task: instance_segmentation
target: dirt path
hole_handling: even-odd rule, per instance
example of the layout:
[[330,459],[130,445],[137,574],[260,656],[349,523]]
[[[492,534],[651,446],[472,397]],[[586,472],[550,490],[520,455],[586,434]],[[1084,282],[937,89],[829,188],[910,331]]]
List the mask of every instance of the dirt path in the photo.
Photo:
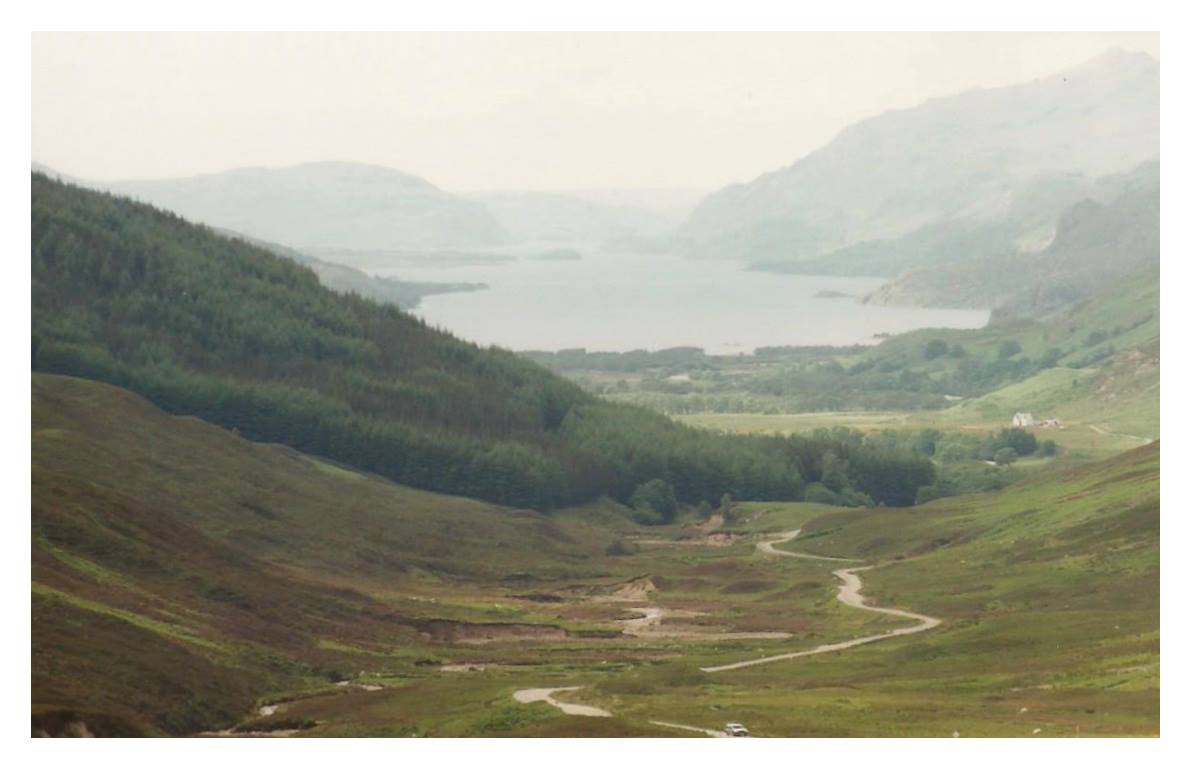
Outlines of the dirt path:
[[553,698],[554,693],[583,689],[579,685],[569,687],[545,688],[529,688],[515,691],[513,695],[514,699],[522,703],[545,702],[560,709],[565,714],[577,716],[600,717],[609,717],[613,715],[609,712],[596,707],[562,702]]
[[[900,609],[868,606],[861,595],[862,583],[856,573],[870,568],[870,565],[838,569],[832,573],[841,581],[837,596],[838,600],[849,607],[918,621],[914,625],[876,634],[824,645],[807,650],[764,657],[725,665],[701,668],[703,672],[714,673],[823,653],[838,651],[881,640],[928,630],[940,625],[941,621],[932,617]],[[592,706],[560,702],[552,697],[555,693],[583,689],[578,686],[551,688],[530,688],[514,691],[513,698],[522,703],[545,702],[558,708],[565,714],[578,716],[611,717],[611,712]],[[778,550],[776,545],[794,540],[802,530],[797,529],[758,543],[756,548],[764,554],[822,561],[853,562],[858,560]],[[639,636],[650,629],[656,629],[667,612],[665,607],[632,608],[642,617],[627,620],[625,633]],[[713,737],[727,737],[721,731],[674,723],[650,720],[653,725],[699,733]]]
[[658,726],[665,727],[700,733],[713,737],[723,738],[728,736],[726,732],[708,729],[687,725],[653,720],[648,723]]
[[[808,650],[763,657],[720,666],[704,667],[700,670],[711,673],[737,669],[784,660],[847,649],[853,647],[898,636],[916,633],[937,627],[942,621],[933,617],[894,608],[886,608],[867,605],[861,595],[862,583],[856,572],[870,569],[870,565],[837,570],[832,573],[842,581],[837,595],[838,600],[849,607],[918,621],[915,625],[891,630],[886,632],[818,646]],[[833,561],[857,561],[774,549],[775,544],[791,541],[799,535],[799,529],[758,544],[758,550],[768,554],[805,559]]]
[[793,552],[775,549],[776,545],[792,541],[800,535],[801,527],[768,540],[757,543],[757,549],[763,553],[780,556],[787,556],[796,558],[826,561],[848,562],[859,561],[855,559],[817,555],[798,552]]
[[1094,431],[1102,435],[1107,436],[1118,437],[1132,440],[1140,442],[1144,444],[1149,444],[1154,441],[1151,439],[1119,432],[1114,432],[1104,428],[1095,424],[1089,424],[1089,427]]

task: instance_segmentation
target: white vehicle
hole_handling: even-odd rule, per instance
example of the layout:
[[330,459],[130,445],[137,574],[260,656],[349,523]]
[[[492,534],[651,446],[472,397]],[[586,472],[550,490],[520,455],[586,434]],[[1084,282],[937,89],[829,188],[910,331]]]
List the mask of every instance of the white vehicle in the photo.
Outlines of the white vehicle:
[[742,724],[738,722],[730,722],[724,725],[724,732],[731,737],[748,737],[750,734],[746,727]]

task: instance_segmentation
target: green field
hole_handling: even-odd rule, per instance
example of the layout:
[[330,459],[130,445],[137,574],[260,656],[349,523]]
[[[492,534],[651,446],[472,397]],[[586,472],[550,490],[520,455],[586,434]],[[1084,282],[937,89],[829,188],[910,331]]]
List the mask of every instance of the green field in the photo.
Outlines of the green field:
[[[691,735],[648,724],[655,719],[712,729],[739,718],[757,735],[1153,735],[1158,733],[1158,445],[1083,468],[1049,470],[998,494],[949,499],[910,509],[842,509],[811,504],[739,503],[722,526],[687,515],[669,527],[638,527],[611,501],[550,516],[408,489],[277,446],[252,443],[195,419],[170,417],[124,390],[75,378],[33,376],[33,703],[35,731],[81,721],[95,734],[190,733],[236,726],[318,735],[520,736],[539,735]],[[835,563],[770,557],[756,551],[756,541],[797,526],[805,532],[791,547],[879,563],[864,574],[865,592],[879,604],[926,612],[945,621],[938,629],[839,652],[710,675],[699,667],[792,651],[887,630],[905,622],[842,606],[836,599]],[[582,686],[560,698],[606,708],[611,718],[568,717],[549,705],[513,701],[517,688]],[[631,637],[621,631],[641,606],[667,609],[660,625]],[[758,632],[785,632],[787,638],[740,638]],[[627,554],[605,553],[619,539]]]

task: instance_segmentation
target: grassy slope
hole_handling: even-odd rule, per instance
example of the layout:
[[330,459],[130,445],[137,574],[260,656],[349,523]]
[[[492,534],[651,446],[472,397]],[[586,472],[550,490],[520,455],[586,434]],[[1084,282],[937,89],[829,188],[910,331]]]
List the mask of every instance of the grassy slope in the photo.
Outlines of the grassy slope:
[[[743,534],[725,546],[641,545],[634,556],[605,557],[602,548],[615,537],[697,540],[701,533],[680,526],[642,531],[603,506],[561,513],[551,518],[403,488],[308,458],[283,447],[250,443],[200,421],[167,416],[130,393],[86,380],[34,375],[33,705],[43,724],[81,714],[94,733],[187,732],[250,719],[254,704],[283,699],[281,718],[320,722],[313,735],[662,735],[650,718],[713,728],[740,718],[760,735],[1003,735],[1154,734],[1157,730],[1157,444],[1104,463],[1032,480],[996,495],[949,499],[915,509],[842,510],[810,504],[745,503],[728,531]],[[886,563],[865,575],[866,592],[881,602],[940,615],[947,623],[931,633],[834,654],[709,676],[699,666],[796,650],[888,627],[893,620],[844,608],[834,600],[833,563],[765,557],[754,552],[753,537],[798,526],[806,530],[805,550],[864,557]],[[648,573],[657,587],[647,603],[700,614],[667,623],[697,630],[790,631],[789,640],[584,639],[583,630],[615,631],[626,605],[587,600],[535,603],[531,595],[617,582]],[[547,623],[572,629],[568,639],[473,645],[422,637],[430,619]],[[566,717],[543,704],[517,705],[509,696],[518,687],[586,685],[569,698],[606,707],[617,715],[608,721]],[[361,675],[385,687],[375,692],[330,686],[333,679]],[[436,662],[487,663],[484,672],[443,673]]]
[[[509,576],[532,554],[537,571],[551,575],[585,573],[586,558],[601,548],[601,534],[583,528],[583,542],[541,515],[413,490],[320,462],[283,447],[251,443],[196,419],[170,417],[125,390],[78,379],[33,375],[33,463],[34,709],[96,711],[116,717],[113,728],[182,732],[234,723],[261,690],[324,683],[338,671],[359,667],[327,646],[380,647],[411,643],[423,603],[389,593],[404,581],[416,580],[431,587]],[[479,610],[471,619],[492,620]]]
[[[1090,355],[1112,348],[1120,350],[1145,344],[1159,336],[1159,272],[1154,269],[1142,271],[1122,279],[1111,288],[1081,303],[1062,315],[1045,322],[1026,320],[992,324],[980,330],[957,330],[929,329],[898,335],[873,348],[864,359],[877,363],[887,362],[933,376],[956,369],[962,364],[962,360],[945,356],[927,361],[921,353],[929,340],[938,339],[963,346],[969,357],[995,360],[1001,343],[1016,340],[1022,347],[1021,354],[1036,360],[1052,347],[1060,350],[1057,365],[1077,365]],[[1106,336],[1100,343],[1088,344],[1088,338],[1098,331]]]
[[[401,487],[305,456],[282,446],[255,444],[197,419],[168,416],[131,392],[83,379],[33,374],[33,705],[36,728],[60,729],[61,723],[80,718],[97,734],[186,733],[250,720],[254,705],[282,698],[288,718],[320,721],[319,734],[674,734],[629,722],[599,723],[511,702],[510,691],[597,668],[613,673],[672,656],[687,643],[674,639],[614,640],[625,605],[598,601],[537,602],[532,595],[575,587],[587,592],[651,572],[668,606],[707,610],[710,615],[679,622],[710,630],[798,632],[794,645],[811,637],[858,630],[867,618],[836,610],[829,578],[810,581],[800,573],[790,594],[789,567],[774,574],[768,561],[748,558],[752,543],[710,549],[643,545],[635,556],[606,557],[603,550],[615,537],[674,535],[680,528],[640,531],[608,502],[558,513],[554,518]],[[451,621],[473,624],[519,623],[559,625],[572,633],[567,639],[533,643],[466,644],[424,636]],[[479,675],[441,673],[436,664],[447,661],[501,664],[499,670]],[[376,693],[332,687],[331,681],[364,674],[386,687]],[[745,640],[719,648],[730,653],[765,651],[773,640]]]
[[[741,530],[774,531],[803,526],[805,538],[789,547],[808,552],[861,558],[881,564],[864,574],[865,594],[875,604],[904,607],[943,618],[944,625],[928,633],[850,650],[702,677],[695,672],[696,661],[637,671],[597,686],[602,695],[589,698],[639,715],[712,725],[728,716],[742,719],[761,734],[812,736],[999,736],[1156,735],[1159,709],[1158,498],[1159,447],[1155,444],[1101,463],[1037,479],[997,494],[946,500],[918,508],[839,511],[802,504],[745,504]],[[805,578],[822,577],[831,566],[797,563]]]
[[995,495],[947,500],[916,509],[827,514],[808,524],[802,549],[902,563],[874,570],[866,576],[867,592],[882,604],[909,604],[947,620],[949,624],[914,647],[888,651],[891,658],[918,662],[925,673],[958,679],[995,697],[1032,699],[1035,706],[1068,708],[1048,718],[1047,734],[1071,734],[1076,725],[1090,733],[1103,722],[1110,707],[1139,724],[1150,718],[1157,733],[1159,662],[1159,449],[1156,443],[1101,463],[1033,480]]

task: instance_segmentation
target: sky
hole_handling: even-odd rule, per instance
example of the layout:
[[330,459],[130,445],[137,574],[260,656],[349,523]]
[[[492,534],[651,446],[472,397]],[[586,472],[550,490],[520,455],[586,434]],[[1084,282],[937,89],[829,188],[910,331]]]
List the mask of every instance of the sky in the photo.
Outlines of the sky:
[[1160,55],[1157,33],[409,33],[375,34],[175,33],[34,33],[32,49],[32,159],[63,173],[98,180],[184,176],[244,166],[278,167],[323,159],[372,163],[414,173],[450,191],[622,189],[684,189],[708,191],[789,165],[859,119],[966,90],[1029,81],[1076,65],[1114,47]]

